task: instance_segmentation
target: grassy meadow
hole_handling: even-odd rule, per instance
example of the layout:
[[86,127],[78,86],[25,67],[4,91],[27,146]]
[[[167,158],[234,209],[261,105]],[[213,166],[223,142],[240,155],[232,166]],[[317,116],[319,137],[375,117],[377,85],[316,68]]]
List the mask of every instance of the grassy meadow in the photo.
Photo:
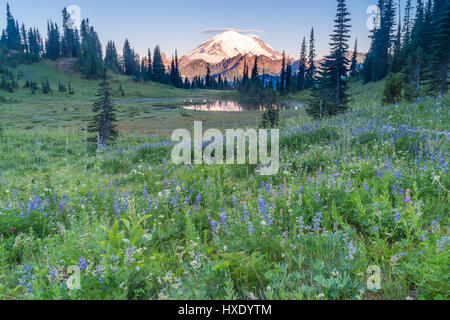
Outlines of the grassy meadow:
[[[56,62],[45,60],[40,63],[28,65],[20,65],[12,70],[19,78],[19,87],[12,94],[3,90],[0,94],[4,99],[0,116],[0,126],[31,131],[46,129],[82,134],[85,126],[93,116],[92,107],[98,87],[99,80],[86,80],[79,73],[74,71],[72,59],[61,59]],[[223,128],[239,128],[260,125],[262,112],[227,112],[225,118],[221,112],[217,113],[187,110],[183,113],[176,107],[190,101],[222,100],[235,99],[236,93],[231,91],[199,90],[183,90],[153,82],[141,83],[134,82],[127,76],[116,74],[110,74],[110,82],[113,96],[118,111],[119,129],[123,134],[141,134],[148,135],[153,134],[169,136],[176,129],[186,127],[186,122],[205,121],[206,127]],[[40,86],[42,81],[49,81],[53,92],[49,94],[43,94],[39,89],[33,95],[30,88],[22,88],[27,81],[34,81]],[[58,83],[64,84],[66,87],[71,86],[75,93],[71,95],[67,92],[58,92]],[[294,111],[285,111],[287,117],[296,117],[298,113]],[[120,92],[121,86],[125,95]]]
[[[449,157],[449,97],[420,99],[415,102],[381,106],[382,82],[366,85],[351,83],[352,112],[332,118],[313,122],[300,110],[283,113],[280,131],[281,169],[277,175],[265,177],[258,174],[258,167],[250,165],[176,166],[170,163],[171,142],[167,141],[172,129],[192,126],[193,120],[204,120],[207,126],[221,128],[258,126],[261,113],[211,113],[164,108],[164,102],[144,103],[129,102],[117,104],[121,135],[115,148],[100,151],[88,141],[83,129],[92,116],[91,108],[98,81],[83,79],[62,64],[44,63],[15,67],[21,88],[26,80],[50,80],[54,95],[31,94],[30,89],[20,88],[13,93],[1,92],[0,132],[0,299],[351,299],[357,300],[390,299],[449,299]],[[198,90],[180,90],[161,85],[133,83],[116,74],[111,82],[115,99],[128,100],[145,98],[208,99],[233,97],[233,93]],[[69,290],[67,286],[71,265],[80,268],[80,289]],[[58,92],[58,81],[72,84],[74,95]],[[120,82],[127,96],[122,97],[118,89]],[[369,271],[380,270],[379,278]],[[293,96],[289,98],[303,100],[305,96]]]

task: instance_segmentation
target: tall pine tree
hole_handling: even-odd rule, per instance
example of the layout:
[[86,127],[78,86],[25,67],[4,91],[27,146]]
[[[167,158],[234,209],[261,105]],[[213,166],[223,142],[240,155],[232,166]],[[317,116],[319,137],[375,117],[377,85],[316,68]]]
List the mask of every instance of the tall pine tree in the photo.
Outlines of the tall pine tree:
[[312,102],[308,105],[307,110],[308,114],[315,118],[320,118],[324,116],[332,116],[346,111],[348,101],[347,88],[347,84],[344,78],[348,71],[347,66],[349,62],[346,57],[349,46],[348,42],[350,38],[350,13],[348,12],[345,0],[337,0],[337,11],[333,33],[331,35],[331,54],[327,56],[321,72],[321,76],[317,88],[313,90],[314,98]]
[[314,27],[311,31],[309,47],[308,63],[308,67],[306,73],[306,88],[310,88],[314,86],[316,80],[316,76],[317,70],[315,64],[316,55],[315,48],[315,40]]
[[104,70],[100,87],[96,96],[98,100],[94,103],[92,111],[95,113],[94,117],[89,126],[89,132],[97,133],[99,147],[110,145],[115,141],[118,135],[116,113],[115,107],[111,101],[111,89],[107,77],[106,70]]

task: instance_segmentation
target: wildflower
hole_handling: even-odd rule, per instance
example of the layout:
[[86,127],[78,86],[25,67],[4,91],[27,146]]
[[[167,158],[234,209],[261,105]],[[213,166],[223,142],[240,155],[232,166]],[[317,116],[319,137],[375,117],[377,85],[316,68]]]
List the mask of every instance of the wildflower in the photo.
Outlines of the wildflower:
[[215,234],[217,231],[217,222],[215,220],[211,220],[210,222],[210,226],[213,234]]
[[19,281],[20,285],[26,289],[28,295],[33,289],[32,281],[36,280],[33,274],[34,272],[34,266],[29,265],[25,265],[22,272],[22,277]]
[[320,233],[318,232],[322,231],[321,225],[322,219],[322,213],[320,212],[318,212],[314,218],[313,221],[313,228],[311,230],[315,233]]
[[248,230],[250,237],[255,231],[255,230],[254,226],[250,223],[249,222]]
[[382,181],[383,175],[380,170],[377,170],[377,175],[380,181],[381,179]]
[[134,263],[135,259],[134,260],[134,255],[136,251],[136,248],[133,246],[126,249],[126,262],[128,266],[130,266]]
[[302,216],[300,216],[299,218],[298,216],[296,223],[297,221],[297,229],[298,229],[300,234],[304,234],[305,231],[309,229],[308,228],[305,224]]
[[104,267],[102,263],[101,264],[97,266],[94,272],[94,275],[98,277],[100,282],[101,283],[103,284],[104,271]]
[[449,243],[450,239],[449,237],[445,236],[440,239],[438,239],[436,240],[437,252],[439,253],[444,253]]
[[356,253],[357,253],[358,249],[358,248],[355,247],[353,241],[350,241],[348,244],[348,252],[347,259],[349,260],[353,260]]
[[401,220],[400,219],[401,214],[397,211],[395,215],[394,216],[395,223],[396,221],[397,223]]
[[228,226],[227,217],[225,213],[222,213],[220,216],[220,223],[222,227],[222,228],[226,233],[230,234],[229,229],[228,231]]
[[319,294],[315,297],[320,300],[323,300],[325,297],[326,296],[322,293]]
[[198,207],[199,207],[202,199],[202,195],[203,194],[199,193],[196,198],[196,201],[195,206]]
[[78,263],[78,267],[79,266],[81,270],[85,270],[87,268],[87,264],[84,258],[80,258]]
[[248,297],[249,299],[250,300],[255,301],[260,299],[258,298],[252,293],[251,294],[250,293]]

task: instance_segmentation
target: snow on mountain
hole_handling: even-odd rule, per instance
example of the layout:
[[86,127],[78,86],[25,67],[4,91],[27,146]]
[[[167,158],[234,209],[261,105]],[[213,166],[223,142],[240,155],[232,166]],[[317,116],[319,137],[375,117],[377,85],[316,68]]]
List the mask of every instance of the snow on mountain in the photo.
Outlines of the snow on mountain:
[[211,64],[216,64],[224,60],[232,58],[239,55],[260,56],[265,56],[274,60],[278,60],[282,58],[281,54],[268,45],[257,36],[252,34],[248,35],[233,31],[225,31],[225,32],[218,34],[214,37],[183,57],[184,59],[192,61],[195,60],[203,60]]

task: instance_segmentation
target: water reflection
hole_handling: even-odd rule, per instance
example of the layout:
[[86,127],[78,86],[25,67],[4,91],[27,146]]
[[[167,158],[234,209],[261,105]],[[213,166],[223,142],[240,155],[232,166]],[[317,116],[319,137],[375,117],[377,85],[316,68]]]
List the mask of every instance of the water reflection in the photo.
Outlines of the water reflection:
[[[233,112],[256,111],[263,111],[267,108],[261,105],[250,104],[246,104],[234,101],[226,101],[218,100],[216,101],[212,101],[194,102],[180,106],[182,108],[190,110],[203,111],[226,112]],[[299,109],[301,106],[298,104],[283,104],[278,107],[282,110],[290,109],[295,110]]]

